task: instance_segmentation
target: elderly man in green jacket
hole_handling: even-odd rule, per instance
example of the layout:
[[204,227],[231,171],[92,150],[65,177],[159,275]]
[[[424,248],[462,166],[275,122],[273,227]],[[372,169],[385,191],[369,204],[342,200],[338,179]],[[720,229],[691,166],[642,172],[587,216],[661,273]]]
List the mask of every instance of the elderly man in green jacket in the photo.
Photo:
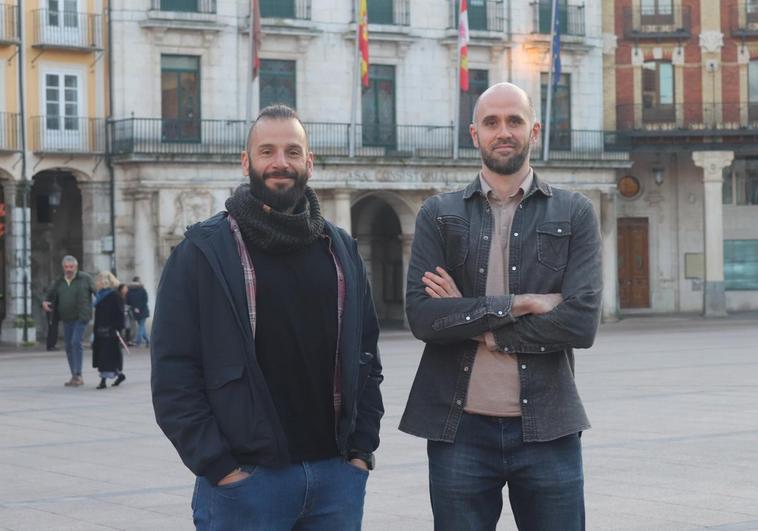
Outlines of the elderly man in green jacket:
[[64,325],[65,348],[72,378],[63,384],[68,387],[77,387],[83,385],[82,370],[82,363],[83,353],[82,340],[85,327],[92,317],[92,296],[95,290],[92,279],[88,274],[78,270],[78,261],[74,256],[66,255],[62,261],[63,275],[54,281],[47,294],[42,306],[45,312],[53,311],[52,301],[56,301],[60,320]]

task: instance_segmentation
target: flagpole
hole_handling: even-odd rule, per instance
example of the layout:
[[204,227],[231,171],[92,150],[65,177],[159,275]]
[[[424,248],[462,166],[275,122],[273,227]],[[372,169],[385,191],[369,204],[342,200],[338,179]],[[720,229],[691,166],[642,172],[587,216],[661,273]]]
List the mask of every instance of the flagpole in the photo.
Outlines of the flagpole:
[[545,127],[543,135],[543,161],[546,162],[549,160],[550,134],[552,106],[554,79],[554,62],[555,58],[554,54],[555,38],[555,28],[557,13],[557,0],[552,0],[551,25],[550,63],[548,90],[546,106],[546,116],[544,117]]
[[249,52],[250,52],[247,69],[246,90],[245,134],[246,138],[251,126],[252,120],[252,107],[253,77],[253,71],[255,59],[255,25],[254,15],[255,9],[254,2],[259,0],[252,0],[250,3],[249,26]]
[[451,8],[457,19],[456,30],[457,35],[456,46],[457,50],[456,55],[456,65],[454,70],[455,80],[454,100],[453,131],[453,159],[457,160],[459,156],[460,103],[460,82],[461,54],[460,31],[460,13],[458,9],[456,0],[451,0]]
[[359,88],[361,84],[360,61],[360,53],[359,49],[361,20],[360,22],[360,0],[354,0],[353,4],[355,24],[356,25],[355,34],[353,73],[351,108],[351,117],[349,135],[349,158],[355,157],[356,149],[357,107],[359,95]]

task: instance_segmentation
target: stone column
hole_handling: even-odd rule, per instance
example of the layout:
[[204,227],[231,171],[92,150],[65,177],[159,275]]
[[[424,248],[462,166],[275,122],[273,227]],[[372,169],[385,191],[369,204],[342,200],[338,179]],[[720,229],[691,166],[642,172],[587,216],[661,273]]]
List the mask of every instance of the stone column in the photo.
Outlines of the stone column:
[[341,189],[334,192],[334,223],[346,231],[351,235],[351,192],[348,190]]
[[723,232],[723,207],[722,203],[723,169],[731,164],[735,154],[731,151],[694,151],[693,160],[695,164],[703,169],[704,199],[705,278],[704,285],[704,316],[709,317],[718,317],[726,315],[726,299],[724,287]]
[[403,234],[400,235],[402,247],[403,275],[404,284],[403,287],[403,321],[405,329],[409,329],[409,325],[406,312],[405,311],[405,302],[407,281],[409,266],[411,255],[411,251],[414,234]]
[[617,233],[616,194],[615,190],[601,193],[600,225],[601,229],[603,263],[602,268],[603,290],[602,322],[613,322],[618,320],[619,316],[618,283],[618,271],[617,258],[618,254]]
[[134,265],[135,275],[139,276],[142,283],[150,295],[151,306],[154,302],[157,285],[156,272],[156,265],[157,244],[155,236],[153,213],[153,193],[149,191],[138,191],[133,195],[134,207]]
[[111,270],[111,261],[110,248],[104,245],[105,239],[111,235],[110,214],[110,184],[106,181],[78,181],[78,186],[81,192],[82,202],[82,233],[83,255],[81,259],[82,269],[95,275],[101,271]]

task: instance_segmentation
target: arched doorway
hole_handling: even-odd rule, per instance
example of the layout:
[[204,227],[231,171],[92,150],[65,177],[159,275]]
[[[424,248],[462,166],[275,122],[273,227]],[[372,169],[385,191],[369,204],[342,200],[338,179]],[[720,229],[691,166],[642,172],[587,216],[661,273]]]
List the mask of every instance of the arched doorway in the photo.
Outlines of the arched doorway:
[[80,269],[86,270],[87,264],[83,262],[82,198],[75,176],[70,172],[56,170],[42,171],[34,177],[29,199],[31,227],[31,283],[32,313],[41,333],[46,333],[47,321],[41,310],[40,306],[46,291],[54,279],[62,274],[61,261],[64,256],[71,255],[77,258]]
[[365,261],[371,285],[374,302],[379,320],[383,327],[402,327],[404,320],[404,286],[405,282],[403,265],[402,230],[400,220],[392,206],[381,198],[373,195],[360,199],[351,209],[352,231],[358,242],[359,250]]

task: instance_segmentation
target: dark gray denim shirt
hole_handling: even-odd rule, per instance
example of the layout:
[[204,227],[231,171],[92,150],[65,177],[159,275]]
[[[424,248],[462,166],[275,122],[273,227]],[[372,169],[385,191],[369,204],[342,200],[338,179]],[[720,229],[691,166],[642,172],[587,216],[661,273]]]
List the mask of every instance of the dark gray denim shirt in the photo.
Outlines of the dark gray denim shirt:
[[[585,430],[590,426],[574,382],[574,349],[592,346],[599,322],[602,286],[601,247],[597,218],[590,200],[579,193],[552,188],[535,174],[532,186],[515,212],[510,237],[509,266],[509,295],[485,296],[488,261],[493,219],[478,177],[464,190],[436,195],[425,201],[418,213],[407,282],[406,310],[412,333],[426,345],[400,426],[402,431],[432,440],[453,442],[462,415],[477,344],[472,338],[491,330],[501,351],[517,353],[520,376],[523,435],[526,442],[547,441]],[[511,312],[514,296],[523,293],[561,293],[564,301],[548,314],[514,317]],[[444,267],[454,279],[464,297],[437,299],[428,296],[421,281],[424,272],[433,271],[436,266]]]

